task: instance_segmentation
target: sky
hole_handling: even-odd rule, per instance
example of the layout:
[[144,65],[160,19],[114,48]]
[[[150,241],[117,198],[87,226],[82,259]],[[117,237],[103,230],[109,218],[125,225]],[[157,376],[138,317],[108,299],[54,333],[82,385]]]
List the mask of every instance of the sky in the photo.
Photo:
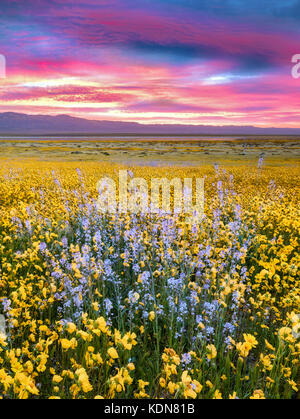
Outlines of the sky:
[[58,0],[1,0],[0,29],[0,54],[6,58],[6,78],[0,78],[0,112],[16,112],[51,115],[64,114],[92,119],[164,124],[251,125],[266,127],[300,127],[300,79],[292,78],[292,57],[300,52],[300,0]]

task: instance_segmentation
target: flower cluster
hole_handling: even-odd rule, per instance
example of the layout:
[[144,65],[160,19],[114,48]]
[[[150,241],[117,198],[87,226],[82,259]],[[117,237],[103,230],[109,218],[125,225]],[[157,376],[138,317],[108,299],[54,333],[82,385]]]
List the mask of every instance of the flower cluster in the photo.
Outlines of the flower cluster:
[[299,239],[300,235],[299,184],[299,168],[233,167],[222,171],[220,167],[182,168],[133,168],[134,175],[150,179],[153,174],[163,177],[205,177],[205,215],[200,223],[187,224],[182,214],[122,213],[102,213],[97,208],[97,181],[105,175],[117,176],[117,166],[93,163],[45,163],[42,168],[34,162],[23,162],[23,170],[19,170],[16,162],[1,168],[0,198],[0,394],[2,398],[258,398],[291,398],[298,390],[300,342]]

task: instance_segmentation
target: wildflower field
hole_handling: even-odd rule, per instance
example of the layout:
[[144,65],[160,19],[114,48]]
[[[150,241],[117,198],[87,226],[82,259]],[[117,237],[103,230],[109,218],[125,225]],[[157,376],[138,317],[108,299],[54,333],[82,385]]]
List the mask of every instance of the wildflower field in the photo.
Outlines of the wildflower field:
[[26,160],[19,162],[2,162],[0,172],[0,388],[1,398],[242,398],[297,398],[299,386],[300,323],[299,248],[300,226],[300,168],[294,165],[284,167],[226,166],[205,165],[195,168],[133,167],[133,174],[148,179],[152,177],[205,177],[205,215],[201,223],[186,224],[181,215],[167,214],[100,213],[96,205],[98,180],[104,176],[118,177],[119,166],[110,163],[86,162],[42,162]]

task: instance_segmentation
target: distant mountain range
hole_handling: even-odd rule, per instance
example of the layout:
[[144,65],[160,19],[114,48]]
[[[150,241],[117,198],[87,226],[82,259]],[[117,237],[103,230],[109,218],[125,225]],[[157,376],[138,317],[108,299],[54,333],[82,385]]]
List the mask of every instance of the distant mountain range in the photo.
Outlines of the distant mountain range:
[[101,135],[105,134],[109,135],[114,134],[171,135],[300,135],[300,128],[263,128],[251,126],[228,126],[196,125],[147,124],[147,125],[131,122],[105,121],[91,120],[63,115],[52,116],[42,115],[33,115],[11,112],[0,113],[0,134],[5,135],[16,134],[14,135],[63,134],[97,134]]

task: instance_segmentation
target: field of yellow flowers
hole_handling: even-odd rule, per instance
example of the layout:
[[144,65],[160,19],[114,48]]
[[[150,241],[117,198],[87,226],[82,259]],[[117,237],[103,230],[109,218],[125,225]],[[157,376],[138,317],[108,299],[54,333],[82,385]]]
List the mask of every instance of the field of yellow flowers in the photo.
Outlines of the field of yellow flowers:
[[299,248],[300,226],[300,170],[296,167],[225,167],[202,166],[198,168],[133,168],[134,176],[150,177],[205,177],[205,215],[200,224],[185,224],[179,215],[127,214],[102,214],[96,209],[97,183],[102,176],[117,177],[118,167],[108,163],[84,162],[37,162],[28,160],[20,163],[1,163],[0,175],[0,394],[2,398],[222,398],[227,399],[296,398],[299,389],[300,319]]

